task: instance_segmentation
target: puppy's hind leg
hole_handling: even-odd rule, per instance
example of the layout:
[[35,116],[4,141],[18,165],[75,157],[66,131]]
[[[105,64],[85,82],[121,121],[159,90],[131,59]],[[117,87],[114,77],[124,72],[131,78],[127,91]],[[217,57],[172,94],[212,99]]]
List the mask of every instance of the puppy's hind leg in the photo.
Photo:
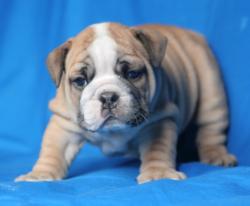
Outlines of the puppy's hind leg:
[[[225,133],[224,135],[222,130],[221,132],[215,125],[204,125],[199,129],[198,133],[198,137],[197,140],[199,157],[202,162],[214,165],[229,166],[234,166],[238,163],[234,155],[228,153],[227,149],[225,145],[224,146],[226,139]],[[216,129],[217,131],[213,130]]]
[[233,166],[237,164],[236,158],[231,154],[229,154],[225,145],[226,141],[226,132],[228,125],[229,118],[228,117],[228,110],[225,93],[222,83],[222,79],[220,78],[219,69],[211,52],[207,48],[199,53],[200,55],[196,63],[199,68],[199,72],[198,73],[200,81],[199,108],[198,109],[197,122],[199,127],[197,137],[197,142],[199,157],[202,162],[209,163],[215,165],[229,166]]

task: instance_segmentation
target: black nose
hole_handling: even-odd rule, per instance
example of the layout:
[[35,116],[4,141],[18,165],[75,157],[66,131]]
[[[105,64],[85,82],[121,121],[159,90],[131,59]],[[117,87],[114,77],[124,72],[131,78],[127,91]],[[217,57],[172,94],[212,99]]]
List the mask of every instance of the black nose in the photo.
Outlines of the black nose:
[[116,107],[117,105],[117,104],[119,97],[115,92],[104,92],[100,95],[99,100],[102,102],[104,110],[105,109],[111,109]]

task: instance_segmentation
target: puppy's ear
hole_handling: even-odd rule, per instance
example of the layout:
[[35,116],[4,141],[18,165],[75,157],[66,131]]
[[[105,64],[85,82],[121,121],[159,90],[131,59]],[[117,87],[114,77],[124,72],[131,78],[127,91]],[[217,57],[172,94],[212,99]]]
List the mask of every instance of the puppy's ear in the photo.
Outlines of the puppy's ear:
[[65,59],[68,52],[71,47],[72,43],[72,39],[69,39],[69,40],[55,49],[51,52],[49,54],[46,62],[47,64],[48,69],[51,76],[56,85],[56,87],[59,87],[63,72],[64,72],[65,68]]
[[150,59],[149,59],[151,64],[155,67],[159,67],[165,54],[166,50],[167,43],[167,39],[164,35],[159,32],[152,29],[146,28],[135,27],[131,29],[133,34],[137,40],[141,42],[148,54]]

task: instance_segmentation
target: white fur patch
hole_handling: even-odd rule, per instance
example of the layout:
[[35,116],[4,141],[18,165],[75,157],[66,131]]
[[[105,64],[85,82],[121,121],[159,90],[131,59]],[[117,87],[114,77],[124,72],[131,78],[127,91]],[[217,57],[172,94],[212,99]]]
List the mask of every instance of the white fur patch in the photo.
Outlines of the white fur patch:
[[101,102],[99,101],[99,97],[101,93],[107,91],[111,91],[115,92],[120,95],[121,99],[121,106],[125,109],[130,107],[130,97],[128,88],[120,81],[119,77],[115,74],[114,70],[117,59],[117,43],[110,37],[108,29],[108,23],[102,23],[100,24],[96,24],[92,26],[95,32],[95,39],[89,47],[88,52],[90,56],[94,63],[95,71],[95,77],[83,91],[80,102],[81,110],[84,115],[85,122],[91,130],[95,130],[99,128],[103,123],[104,119],[101,115]]
[[114,68],[117,58],[117,45],[115,41],[109,36],[108,25],[108,23],[100,23],[102,24],[97,24],[92,26],[94,29],[96,37],[92,44],[89,48],[88,51],[95,65],[96,71],[96,77],[101,77],[105,75],[110,75],[114,74],[113,68]]

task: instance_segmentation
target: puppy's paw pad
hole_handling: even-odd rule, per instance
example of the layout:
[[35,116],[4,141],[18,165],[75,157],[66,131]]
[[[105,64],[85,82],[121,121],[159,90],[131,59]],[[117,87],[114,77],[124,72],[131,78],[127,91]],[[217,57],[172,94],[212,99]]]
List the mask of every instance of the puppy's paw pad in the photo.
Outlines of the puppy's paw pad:
[[224,167],[236,166],[237,164],[237,160],[235,156],[231,154],[230,155],[224,147],[211,147],[213,148],[204,149],[204,151],[202,151],[201,157],[201,161],[205,163],[214,165],[219,166],[226,166]]
[[15,179],[15,182],[27,181],[32,182],[45,181],[49,181],[60,180],[61,178],[56,176],[51,173],[47,172],[30,172],[30,173],[23,175],[20,176]]
[[152,167],[154,168],[149,168],[142,172],[137,178],[137,182],[140,184],[141,184],[155,180],[164,179],[181,180],[185,179],[186,177],[185,173],[179,172],[171,168],[160,168]]

